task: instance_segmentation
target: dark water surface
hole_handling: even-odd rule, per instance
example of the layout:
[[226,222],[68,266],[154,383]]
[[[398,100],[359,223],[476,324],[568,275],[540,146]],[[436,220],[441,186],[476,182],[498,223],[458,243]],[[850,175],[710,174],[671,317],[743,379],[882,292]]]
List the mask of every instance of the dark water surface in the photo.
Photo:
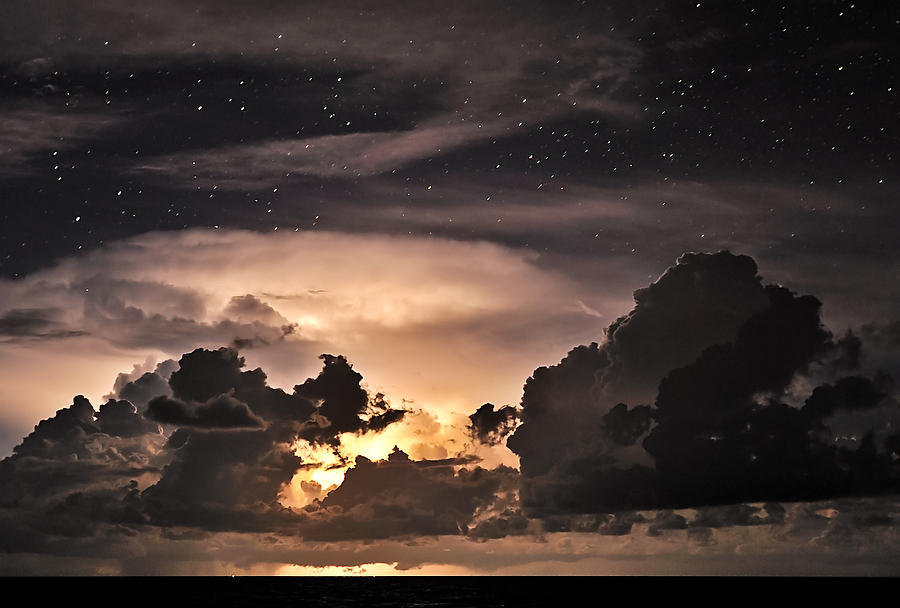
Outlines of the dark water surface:
[[546,607],[553,608],[588,607],[623,602],[634,603],[651,598],[664,600],[667,604],[720,605],[738,598],[747,601],[771,601],[775,587],[793,587],[806,598],[827,599],[841,587],[858,587],[872,592],[897,590],[899,579],[864,579],[713,577],[641,578],[635,577],[472,577],[133,577],[111,578],[8,578],[1,581],[8,597],[15,597],[20,590],[32,605],[46,605],[49,601],[90,606],[119,606],[123,608],[138,606],[212,606],[216,607],[271,606],[303,608],[357,606],[371,608],[398,606],[409,608],[453,607]]

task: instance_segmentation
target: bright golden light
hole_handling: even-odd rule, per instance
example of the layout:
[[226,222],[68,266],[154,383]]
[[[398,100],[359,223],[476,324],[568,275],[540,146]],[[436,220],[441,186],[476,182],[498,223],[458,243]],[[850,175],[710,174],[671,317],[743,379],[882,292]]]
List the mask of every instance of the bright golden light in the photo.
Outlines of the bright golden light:
[[280,502],[284,505],[290,507],[302,507],[311,503],[317,498],[322,498],[329,491],[342,483],[347,468],[339,457],[330,446],[320,445],[314,445],[305,440],[298,440],[294,445],[294,453],[302,459],[303,467],[297,471],[289,484],[283,488],[280,497]]
[[472,569],[461,566],[446,564],[424,564],[418,568],[402,570],[397,568],[397,562],[392,563],[372,563],[350,566],[324,566],[320,567],[289,564],[284,564],[275,570],[274,575],[279,576],[372,576],[395,575],[418,576],[455,576],[473,574]]
[[342,483],[347,470],[354,465],[357,456],[362,456],[374,461],[387,459],[395,446],[415,460],[428,459],[438,459],[456,456],[465,448],[466,440],[464,426],[460,423],[441,424],[439,417],[419,410],[408,412],[402,421],[392,424],[382,431],[362,434],[344,433],[337,438],[341,441],[338,455],[331,446],[318,446],[301,439],[294,444],[294,453],[302,459],[303,466],[282,491],[280,498],[282,504],[289,507],[302,507],[324,497],[328,492]]

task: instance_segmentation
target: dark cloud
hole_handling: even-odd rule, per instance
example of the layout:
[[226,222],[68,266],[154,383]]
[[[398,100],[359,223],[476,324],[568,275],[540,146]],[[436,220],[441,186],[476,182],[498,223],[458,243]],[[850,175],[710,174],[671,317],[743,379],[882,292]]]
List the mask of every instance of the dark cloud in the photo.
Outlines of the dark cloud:
[[[782,287],[768,286],[771,307],[747,320],[732,343],[710,346],[692,365],[672,371],[660,384],[656,414],[658,424],[643,444],[656,461],[659,500],[666,504],[685,505],[710,504],[756,500],[809,500],[850,493],[880,492],[896,486],[897,472],[889,473],[890,454],[873,452],[875,447],[863,441],[849,450],[812,438],[813,417],[827,414],[826,394],[834,396],[834,389],[821,387],[811,395],[802,409],[779,403],[773,396],[781,394],[795,375],[804,373],[811,362],[830,346],[831,336],[819,321],[819,302],[810,296],[795,296]],[[844,398],[852,398],[852,406],[867,408],[876,405],[882,398],[869,381],[844,380],[837,383]],[[842,407],[852,407],[844,400]]]
[[12,310],[5,313],[0,317],[0,334],[11,336],[19,336],[38,335],[54,322],[47,317],[55,311],[51,311],[36,309],[31,310]]
[[[38,425],[0,466],[0,497],[10,526],[24,526],[31,535],[10,535],[7,550],[45,551],[59,539],[133,537],[149,526],[206,531],[274,532],[318,542],[415,536],[460,535],[481,541],[544,531],[624,536],[643,523],[652,537],[683,529],[699,545],[717,541],[712,529],[784,523],[784,501],[882,493],[898,489],[897,452],[900,436],[890,424],[858,434],[850,422],[892,420],[897,408],[894,380],[880,367],[890,349],[890,328],[878,332],[883,345],[869,350],[863,331],[834,339],[819,321],[819,300],[762,283],[751,260],[722,253],[687,256],[637,297],[636,309],[610,326],[607,343],[575,347],[559,365],[538,369],[526,383],[521,409],[485,404],[469,417],[469,433],[483,443],[496,444],[522,421],[507,443],[520,457],[522,473],[502,466],[488,471],[464,457],[416,461],[397,448],[384,462],[358,457],[340,485],[325,495],[318,484],[302,488],[315,502],[303,509],[287,509],[280,501],[285,487],[307,463],[294,451],[299,440],[340,451],[341,434],[379,432],[407,415],[362,387],[363,376],[342,356],[322,355],[322,371],[288,392],[269,386],[263,369],[245,369],[245,360],[234,348],[196,349],[175,362],[148,362],[117,378],[113,397],[96,411],[83,396]],[[673,365],[659,379],[653,405],[614,401],[631,393],[646,373],[639,361],[658,368]],[[275,313],[255,297],[245,296],[231,301],[237,315],[266,316]],[[846,524],[874,528],[893,525],[893,515],[878,514]],[[664,332],[660,352],[654,354],[648,332]],[[761,294],[768,304],[747,306],[743,299]],[[672,510],[696,506],[693,520]],[[662,509],[652,521],[635,510]],[[681,353],[672,334],[686,336]],[[157,423],[175,428],[167,438]],[[120,397],[134,395],[141,408]],[[703,314],[680,310],[697,305]],[[705,338],[691,336],[691,323]]]
[[[186,400],[202,402],[236,388],[244,382],[241,370],[245,362],[234,349],[220,348],[216,350],[197,349],[190,354],[186,354],[179,360],[179,369],[173,372],[169,381],[175,397]],[[248,372],[252,378],[252,372]]]
[[[810,296],[798,296],[781,286],[763,285],[752,259],[725,253],[686,255],[649,287],[635,293],[635,310],[610,325],[605,344],[575,347],[557,366],[538,369],[526,383],[522,403],[524,422],[506,442],[520,457],[523,476],[522,502],[529,514],[546,516],[557,512],[597,512],[641,508],[666,508],[772,500],[810,500],[848,494],[879,493],[898,489],[900,481],[889,424],[898,414],[891,374],[882,370],[869,375],[836,376],[866,361],[866,344],[851,333],[836,341],[820,321],[820,301]],[[629,394],[644,398],[650,386],[653,405],[611,404],[609,398]],[[840,429],[854,429],[844,443],[837,442]]]
[[365,431],[372,431],[377,432],[382,430],[391,424],[401,421],[408,412],[405,410],[390,409],[382,413],[371,416],[365,423],[363,427]]
[[[362,378],[343,357],[325,355],[323,373],[303,383],[293,395],[268,386],[262,369],[243,371],[244,361],[232,348],[214,350],[198,349],[183,356],[174,372],[172,362],[136,366],[132,374],[120,374],[113,389],[120,394],[164,392],[150,399],[143,413],[129,401],[111,399],[96,411],[82,395],[41,424],[15,448],[12,456],[0,462],[0,504],[15,510],[12,517],[33,530],[33,537],[90,537],[102,526],[183,526],[208,530],[266,531],[279,530],[296,535],[304,516],[281,505],[280,493],[305,463],[294,452],[299,440],[329,443],[337,451],[341,432],[377,432],[402,419],[406,411],[392,409],[381,394],[371,398],[360,385]],[[450,469],[465,462],[449,460],[415,464],[416,469],[432,467]],[[157,422],[175,428],[167,438]],[[158,383],[168,376],[168,396]],[[330,517],[331,506],[323,508],[320,517]],[[348,505],[335,498],[338,511]],[[403,532],[399,522],[390,534]],[[412,481],[408,492],[416,494]],[[17,511],[28,506],[31,513]]]
[[522,423],[507,440],[507,446],[520,456],[522,473],[529,477],[545,474],[563,458],[567,450],[584,436],[598,436],[599,421],[592,414],[596,408],[593,392],[596,373],[608,366],[608,355],[593,342],[590,346],[580,346],[573,349],[558,366],[538,368],[526,382],[522,402]]
[[290,421],[303,424],[302,438],[316,442],[335,442],[342,432],[358,433],[367,430],[380,430],[403,418],[403,410],[393,410],[378,396],[371,398],[365,389],[361,387],[362,375],[355,371],[343,356],[322,355],[323,369],[317,377],[308,379],[303,384],[295,386],[292,394],[267,386],[265,373],[260,369],[242,371],[244,360],[234,349],[221,348],[215,351],[199,349],[183,356],[179,363],[180,369],[172,374],[170,381],[175,397],[186,402],[204,403],[216,397],[232,393],[234,398],[246,403],[255,414],[269,421]]
[[0,505],[45,507],[51,501],[60,500],[73,493],[113,488],[134,479],[157,474],[166,460],[159,455],[165,439],[156,424],[142,417],[129,402],[110,400],[96,412],[90,402],[82,396],[76,396],[71,405],[58,411],[54,416],[42,421],[15,447],[12,455],[0,462]]
[[153,398],[161,396],[172,396],[172,390],[168,382],[171,374],[177,367],[177,363],[172,359],[159,364],[155,370],[146,372],[133,379],[127,374],[119,374],[114,386],[113,392],[118,398],[126,400],[141,408],[145,407]]
[[529,532],[529,520],[521,511],[513,509],[506,509],[498,515],[492,517],[488,519],[480,521],[475,525],[469,529],[468,534],[469,538],[482,539],[503,538],[509,536],[523,535]]
[[653,284],[634,292],[635,307],[632,311],[609,326],[604,349],[611,361],[599,380],[606,392],[616,394],[626,403],[651,402],[660,379],[671,370],[692,362],[708,345],[732,341],[739,326],[751,316],[767,307],[768,298],[757,274],[757,267],[753,258],[721,252],[714,254],[685,254]]
[[22,442],[14,448],[14,453],[21,455],[33,455],[50,456],[55,455],[57,446],[62,446],[66,451],[71,443],[72,447],[80,448],[80,439],[85,436],[99,431],[99,427],[94,420],[95,411],[89,401],[83,395],[79,395],[74,398],[72,405],[66,408],[58,410],[54,417],[41,421],[35,428],[33,432],[24,438]]
[[251,294],[247,294],[243,296],[236,296],[232,297],[224,311],[228,318],[236,320],[243,323],[255,321],[260,321],[269,325],[284,325],[289,324],[289,321],[272,307]]
[[263,431],[215,431],[190,433],[174,451],[172,462],[165,468],[159,481],[144,492],[142,498],[153,522],[158,525],[184,525],[212,529],[254,530],[278,527],[279,515],[288,515],[277,501],[279,490],[290,481],[302,462],[293,452],[290,435],[286,435],[283,429],[270,428]]
[[89,400],[80,395],[75,397],[71,405],[57,411],[54,417],[42,421],[35,427],[34,431],[23,439],[21,443],[14,448],[14,456],[64,460],[68,457],[87,459],[96,454],[89,440],[96,436],[100,437],[129,438],[147,434],[159,434],[159,427],[139,414],[130,402],[110,400],[95,411]]
[[609,516],[603,524],[598,527],[597,532],[602,535],[607,536],[623,536],[631,533],[634,524],[639,523],[645,523],[646,519],[640,513],[630,513],[626,512]]
[[[150,402],[147,413],[150,418],[183,427],[170,436],[167,446],[174,455],[157,483],[143,493],[154,523],[189,525],[217,529],[262,530],[296,526],[299,515],[280,505],[279,493],[305,463],[293,451],[297,440],[331,444],[337,451],[341,433],[377,432],[402,419],[405,411],[391,409],[380,394],[371,398],[360,385],[362,378],[342,356],[323,355],[323,372],[296,387],[293,395],[266,385],[266,374],[259,368],[242,372],[245,360],[231,348],[213,350],[198,349],[183,356],[170,379],[174,397],[158,397]],[[225,430],[265,426],[264,430]],[[206,432],[188,431],[189,427]]]
[[82,335],[86,332],[75,330],[68,330],[62,327],[58,321],[59,311],[55,309],[12,309],[0,315],[0,335],[12,339],[35,338],[58,338],[73,337]]
[[138,414],[137,408],[127,400],[111,400],[100,406],[96,416],[96,420],[102,432],[116,437],[134,437],[150,433],[159,433],[158,425]]
[[717,254],[685,254],[653,284],[635,292],[635,309],[609,326],[605,344],[575,347],[557,366],[538,369],[526,383],[522,403],[522,424],[508,440],[508,446],[520,455],[523,474],[530,477],[548,474],[553,467],[584,459],[587,454],[598,451],[625,467],[651,464],[638,450],[623,451],[615,446],[630,434],[646,428],[646,409],[636,409],[625,416],[620,407],[605,420],[601,417],[621,401],[640,406],[653,401],[660,380],[668,371],[689,364],[708,345],[733,339],[741,322],[765,306],[766,296],[752,259],[724,252]]
[[666,530],[679,530],[688,528],[687,519],[683,516],[670,510],[665,510],[658,513],[648,529],[649,536],[657,536]]
[[619,403],[603,416],[604,428],[614,442],[624,446],[632,445],[649,430],[653,418],[652,408],[648,406],[638,406],[629,410],[626,404]]
[[[322,419],[317,426],[309,428],[305,435],[310,440],[321,441],[335,438],[338,434],[346,432],[360,432],[365,426],[365,421],[359,416],[366,412],[369,405],[368,393],[359,385],[363,377],[354,370],[344,357],[325,354],[320,357],[324,363],[323,371],[315,378],[308,379],[301,385],[294,386],[295,394],[317,404],[317,413]],[[382,422],[386,422],[389,418],[382,418]]]
[[510,405],[495,409],[493,404],[485,403],[469,416],[470,421],[469,428],[470,433],[479,441],[488,445],[497,445],[514,429],[518,422],[518,410]]
[[768,503],[760,507],[748,504],[741,503],[732,505],[708,507],[704,507],[698,510],[697,516],[690,523],[690,527],[724,528],[734,526],[751,526],[784,523],[785,509],[780,503]]
[[224,347],[216,350],[197,349],[183,356],[179,362],[179,370],[173,373],[169,381],[175,398],[188,402],[204,403],[221,395],[232,393],[234,398],[246,403],[255,414],[267,420],[291,420],[299,423],[306,421],[315,410],[315,404],[305,397],[295,394],[288,394],[281,390],[267,386],[265,373],[259,368],[242,372],[246,361],[233,349]]
[[166,397],[157,397],[150,401],[145,415],[150,419],[155,421],[179,426],[199,428],[257,428],[265,426],[265,421],[251,411],[248,405],[227,394],[222,394],[203,403],[187,403],[178,399]]
[[[875,381],[865,377],[850,376],[839,379],[834,385],[824,384],[815,388],[805,404],[803,409],[811,419],[821,419],[829,417],[839,410],[854,410],[871,408],[879,404],[888,394],[884,389],[891,390],[892,378],[883,376]],[[882,384],[887,386],[879,387],[877,380]]]
[[833,364],[840,369],[852,370],[857,369],[860,365],[861,357],[862,341],[858,336],[848,329],[844,336],[835,343],[839,353]]
[[[414,461],[396,447],[387,460],[375,462],[361,456],[357,457],[355,466],[347,471],[343,484],[320,502],[320,511],[312,511],[310,520],[304,525],[303,536],[310,539],[333,540],[352,538],[384,538],[400,535],[452,535],[467,534],[477,511],[490,506],[503,486],[515,482],[515,471],[504,466],[491,471],[476,467],[463,467],[456,471],[457,461]],[[481,528],[478,535],[488,534],[490,527],[503,525],[498,520]],[[514,528],[522,523],[514,518],[506,523]]]

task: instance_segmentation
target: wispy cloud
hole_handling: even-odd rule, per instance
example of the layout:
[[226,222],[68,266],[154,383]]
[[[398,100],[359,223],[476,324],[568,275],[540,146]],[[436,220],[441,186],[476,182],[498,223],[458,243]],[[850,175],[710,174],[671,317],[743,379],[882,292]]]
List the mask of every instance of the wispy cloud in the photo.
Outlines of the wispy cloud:
[[21,175],[31,173],[28,163],[41,154],[46,155],[46,164],[53,166],[55,152],[69,148],[102,133],[123,123],[123,119],[115,114],[58,109],[49,105],[43,106],[16,107],[4,112],[0,110],[0,176],[9,175]]
[[[200,38],[214,34],[215,40],[195,40],[189,49],[172,42],[172,31],[162,41],[175,56],[189,57],[209,48],[258,59],[274,57],[286,65],[316,67],[334,72],[338,92],[323,103],[336,108],[323,124],[340,134],[252,142],[236,145],[199,149],[142,160],[133,171],[175,178],[177,184],[228,189],[263,188],[297,175],[350,178],[384,173],[473,144],[527,133],[545,122],[580,114],[632,118],[637,109],[620,94],[641,56],[634,45],[608,27],[612,19],[601,13],[586,23],[574,15],[553,22],[542,20],[539,8],[511,14],[480,5],[478,11],[461,6],[395,19],[389,7],[346,22],[332,14],[328,29],[308,14],[308,5],[290,8],[291,19],[270,23],[271,15],[254,15],[254,27],[271,26],[256,47],[245,43],[246,32],[231,32],[236,26],[230,21],[219,28],[203,28]],[[373,132],[358,132],[356,123],[390,112],[390,107],[354,101],[379,89],[391,89],[393,80],[433,89],[428,99],[431,108],[418,113],[408,129]],[[114,46],[128,53],[148,53],[148,47],[131,41],[116,41]],[[224,17],[217,11],[205,16],[214,22]],[[351,5],[336,7],[338,14]]]
[[376,133],[356,133],[291,140],[284,140],[181,153],[151,160],[133,168],[139,173],[176,177],[185,187],[195,186],[226,189],[251,189],[281,184],[293,176],[308,175],[351,178],[379,174],[402,168],[410,163],[450,152],[469,143],[501,133],[497,127],[485,128],[481,125],[463,123],[451,126],[419,128],[408,131]]

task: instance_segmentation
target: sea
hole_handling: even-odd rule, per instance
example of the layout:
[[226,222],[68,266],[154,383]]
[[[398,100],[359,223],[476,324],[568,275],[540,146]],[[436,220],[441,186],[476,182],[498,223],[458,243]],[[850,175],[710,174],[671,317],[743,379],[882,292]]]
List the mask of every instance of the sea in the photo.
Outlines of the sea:
[[31,605],[46,605],[52,603],[98,606],[171,608],[177,606],[226,608],[266,606],[308,608],[338,608],[346,606],[372,608],[400,606],[406,608],[460,607],[482,608],[529,607],[564,608],[628,604],[641,605],[646,601],[657,600],[669,605],[729,605],[739,598],[741,602],[772,602],[776,589],[779,598],[786,588],[804,598],[825,601],[846,590],[865,591],[868,597],[881,592],[897,594],[899,579],[852,578],[678,577],[533,576],[397,577],[120,577],[0,578],[7,598],[25,597]]

